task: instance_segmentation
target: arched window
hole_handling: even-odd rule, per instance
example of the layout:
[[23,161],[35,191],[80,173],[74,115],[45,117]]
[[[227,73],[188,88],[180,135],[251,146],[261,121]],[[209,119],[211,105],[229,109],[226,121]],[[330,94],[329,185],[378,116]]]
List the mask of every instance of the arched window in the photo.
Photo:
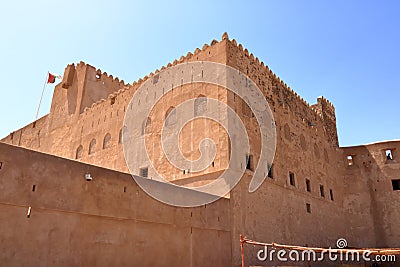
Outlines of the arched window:
[[96,140],[94,139],[92,139],[89,145],[89,153],[87,154],[91,154],[94,153],[96,146]]
[[77,149],[76,152],[75,159],[80,159],[82,157],[83,147],[81,144]]
[[142,135],[147,134],[151,132],[151,119],[148,117],[147,119],[143,121],[142,125],[142,129],[141,133]]
[[103,149],[110,147],[111,143],[111,135],[108,133],[107,133],[104,138],[103,141]]
[[165,123],[166,126],[175,124],[177,120],[176,111],[175,107],[171,106],[167,111],[165,115],[166,122]]
[[194,102],[194,115],[200,115],[207,111],[207,98],[203,95],[201,95],[197,97]]
[[244,100],[243,98],[242,105],[242,109],[243,115],[248,117],[252,117],[252,113],[251,109],[246,102],[246,101],[249,102],[247,98],[245,98]]

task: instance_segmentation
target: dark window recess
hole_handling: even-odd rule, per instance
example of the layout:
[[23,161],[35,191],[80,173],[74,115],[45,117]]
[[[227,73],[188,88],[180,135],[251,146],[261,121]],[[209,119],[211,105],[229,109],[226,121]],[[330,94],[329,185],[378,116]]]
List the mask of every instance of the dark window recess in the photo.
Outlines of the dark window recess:
[[142,177],[148,177],[148,167],[144,167],[146,168],[141,168],[140,170],[140,174],[138,174]]
[[307,192],[311,192],[311,183],[309,179],[306,179],[306,190]]
[[385,152],[386,158],[388,160],[392,160],[393,158],[393,151],[391,149],[387,149]]
[[268,176],[269,178],[273,178],[273,164],[268,164]]
[[396,191],[400,190],[400,179],[395,179],[397,180],[392,180],[392,186],[394,191]]
[[331,188],[329,191],[330,195],[330,198],[333,202],[334,200],[333,190]]
[[123,143],[122,142],[122,137],[123,131],[122,133],[123,129],[122,127],[119,132],[118,141],[119,144]]
[[248,154],[246,154],[246,169],[251,170],[252,170],[252,162],[253,156]]
[[215,165],[214,160],[212,163],[212,167],[216,166]]
[[3,162],[0,162],[0,168],[1,170],[3,166]]
[[325,197],[325,195],[324,186],[322,185],[320,185],[320,193],[321,197]]
[[307,213],[311,213],[311,204],[310,203],[306,203],[306,207]]
[[294,173],[290,172],[289,173],[289,181],[290,185],[295,186],[295,178]]
[[32,188],[32,192],[35,192],[36,186],[37,185],[33,185]]
[[125,185],[123,191],[124,189],[124,194],[126,191],[127,187]]

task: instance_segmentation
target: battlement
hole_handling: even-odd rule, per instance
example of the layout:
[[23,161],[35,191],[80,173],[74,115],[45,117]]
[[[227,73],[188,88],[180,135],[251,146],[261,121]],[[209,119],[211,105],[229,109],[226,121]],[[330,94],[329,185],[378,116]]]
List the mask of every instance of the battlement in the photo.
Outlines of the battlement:
[[[221,42],[214,39],[208,44],[203,44],[202,49],[196,48],[193,52],[187,52],[186,56],[181,56],[178,61],[178,58],[164,65],[160,69],[156,69],[154,73],[152,72],[149,74],[142,77],[137,80],[132,82],[132,84],[126,84],[122,81],[119,81],[118,78],[113,78],[113,75],[108,75],[105,71],[103,74],[99,68],[96,72],[96,79],[103,81],[110,80],[110,79],[114,82],[119,82],[120,89],[116,92],[111,94],[105,98],[100,99],[93,103],[90,108],[102,103],[106,101],[106,99],[112,97],[116,97],[120,94],[127,90],[135,90],[140,87],[140,85],[160,72],[168,68],[185,62],[201,60],[203,58],[198,57],[200,53],[205,52],[217,45]],[[222,37],[222,41],[229,40],[226,31]],[[83,62],[78,63],[82,68],[86,66],[93,67]],[[89,109],[88,107],[83,110],[87,111]],[[69,65],[68,65],[66,69],[67,70]]]
[[[95,69],[95,67],[82,61],[81,61],[77,64],[76,68],[74,63],[67,65],[64,72],[64,77],[62,82],[63,86],[63,88],[68,88],[72,83],[71,79],[77,70],[82,70],[87,68],[91,69]],[[99,69],[98,68],[95,72],[95,79],[99,81],[110,83],[114,83],[121,87],[125,86],[125,84],[123,80],[120,81],[118,77],[113,78],[113,75],[108,75],[107,72],[103,72]]]
[[142,83],[153,77],[163,70],[181,63],[193,61],[212,61],[230,65],[228,55],[229,51],[237,49],[238,56],[240,61],[245,60],[247,66],[234,63],[230,64],[246,74],[256,83],[263,88],[264,94],[272,105],[278,104],[285,109],[289,109],[304,123],[309,126],[330,123],[331,132],[336,132],[335,111],[334,106],[326,99],[322,97],[317,99],[317,104],[311,105],[301,97],[266,65],[265,63],[251,53],[234,39],[229,39],[228,33],[224,32],[220,40],[213,39],[210,43],[205,43],[201,49],[197,47],[193,52],[187,52],[186,55],[167,63],[154,71],[129,84],[125,84],[123,80],[120,81],[118,77],[114,77],[101,70],[81,61],[77,65],[71,64],[66,67],[64,77],[62,83],[62,87],[68,89],[75,83],[78,88],[77,98],[81,103],[77,104],[80,113],[86,112],[98,105],[103,105],[106,103],[114,103],[116,98],[120,99],[119,95],[128,90],[130,95],[142,85]]
[[[244,48],[242,44],[238,44],[236,40],[234,39],[230,40],[227,33],[225,32],[222,37],[223,40],[227,40],[228,41],[234,46],[238,48],[247,57],[251,60],[256,62],[262,69],[265,69],[272,79],[272,83],[275,85],[279,84],[282,88],[288,92],[296,99],[307,107],[311,110],[316,112],[312,105],[311,105],[300,96],[278,76],[262,61],[260,61],[258,57],[255,57],[251,52],[249,55],[248,49]],[[328,100],[324,98],[324,100],[332,106],[332,110],[334,113],[334,109],[333,106]]]
[[56,112],[60,113],[59,108],[67,102],[67,114],[71,115],[74,114],[81,114],[95,103],[103,99],[107,99],[109,95],[114,93],[126,86],[123,80],[119,80],[119,78],[108,74],[82,61],[75,66],[75,64],[70,64],[66,66],[61,84],[61,88],[67,91],[65,91],[56,89],[53,98],[52,109],[51,113]]
[[327,99],[322,96],[321,96],[317,98],[318,104],[322,105],[325,109],[325,111],[330,113],[331,115],[335,116],[335,109],[333,104]]
[[328,100],[322,96],[319,96],[317,99],[317,104],[312,105],[313,110],[315,110],[323,119],[336,120],[335,111],[335,109],[332,103]]
[[249,58],[257,63],[261,67],[267,71],[273,78],[273,82],[276,84],[280,84],[283,88],[289,92],[296,98],[306,106],[311,108],[311,105],[307,102],[301,97],[289,86],[279,78],[276,74],[272,72],[268,65],[261,61],[251,53],[249,53],[248,49],[243,48],[242,44],[237,44],[237,41],[234,39],[230,40],[227,32],[224,32],[220,41],[213,39],[209,44],[205,43],[201,48],[196,48],[193,52],[188,52],[185,56],[181,56],[178,61],[177,59],[164,65],[160,69],[156,69],[155,73],[150,73],[147,77],[147,75],[133,82],[132,85],[134,86],[143,82],[152,77],[156,74],[165,69],[176,65],[181,63],[196,60],[200,60],[196,56],[203,52],[206,52],[207,50],[224,41],[229,42],[240,49]]
[[289,111],[293,114],[297,121],[311,127],[318,127],[325,132],[328,137],[329,142],[334,146],[338,146],[335,110],[331,102],[322,97],[318,99],[316,104],[311,105],[301,97],[266,65],[251,53],[239,43],[239,45],[235,39],[229,40],[228,35],[224,33],[223,38],[229,42],[227,64],[237,68],[242,72],[245,73],[259,86],[274,112],[278,104],[280,112],[287,113]]
[[[293,102],[300,103],[309,111],[315,113],[316,117],[323,119],[322,109],[317,106],[324,106],[325,113],[329,113],[329,117],[335,117],[335,111],[334,107],[330,101],[323,97],[317,99],[317,104],[311,105],[300,96],[278,76],[262,61],[251,53],[234,39],[229,39],[228,33],[224,32],[220,41],[213,39],[209,44],[205,43],[201,48],[195,48],[193,52],[187,52],[186,56],[182,56],[178,59],[173,60],[160,68],[141,78],[136,81],[133,81],[132,84],[124,84],[123,81],[120,85],[121,89],[112,93],[115,97],[117,96],[126,90],[135,90],[140,87],[141,84],[160,72],[165,69],[185,62],[203,60],[210,60],[209,57],[212,57],[213,47],[214,47],[223,42],[227,42],[238,48],[250,61],[255,63],[259,68],[265,71],[273,87],[278,87],[285,93],[283,93],[286,98]],[[96,78],[102,81],[106,79],[110,79],[113,81],[119,82],[118,78],[113,78],[113,76],[106,73],[107,72],[101,73],[101,70],[96,70]],[[108,96],[95,102],[92,106],[102,103],[110,96]],[[88,65],[80,61],[79,65],[84,66]],[[280,98],[277,100],[283,102],[287,101]],[[310,121],[312,119],[305,119],[306,121]]]
[[197,47],[191,52],[187,52],[186,55],[172,61],[130,84],[93,66],[82,61],[76,64],[70,64],[66,66],[61,84],[57,85],[53,98],[51,113],[52,122],[52,128],[61,126],[62,122],[59,118],[67,114],[71,115],[91,111],[86,117],[88,118],[100,110],[108,110],[112,112],[111,106],[117,101],[120,108],[126,106],[127,99],[147,80],[153,77],[166,68],[189,61],[204,61],[209,60],[228,64],[228,59],[223,57],[224,51],[233,50],[228,45],[238,48],[238,55],[247,61],[247,66],[233,65],[243,72],[247,71],[247,75],[262,87],[267,99],[287,110],[291,110],[302,122],[309,126],[324,125],[333,141],[337,144],[335,109],[332,103],[324,97],[319,97],[316,104],[311,105],[307,102],[294,91],[262,61],[251,53],[234,39],[230,39],[226,31],[220,40],[213,39],[209,44],[205,43],[201,49]]
[[[79,71],[87,69],[94,69],[96,68],[82,61],[77,64],[77,66],[73,63],[66,66],[64,73],[63,79],[61,83],[63,88],[68,89],[73,83],[76,71],[80,70]],[[108,75],[107,72],[103,72],[99,69],[97,69],[94,74],[95,79],[99,81],[113,84],[117,84],[120,87],[126,86],[123,80],[120,81],[118,77],[113,77],[112,75]]]

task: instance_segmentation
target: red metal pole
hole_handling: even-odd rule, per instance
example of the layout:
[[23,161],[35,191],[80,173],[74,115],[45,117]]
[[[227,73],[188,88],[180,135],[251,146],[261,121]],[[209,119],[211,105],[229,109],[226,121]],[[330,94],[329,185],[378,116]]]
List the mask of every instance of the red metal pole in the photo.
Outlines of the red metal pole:
[[240,234],[241,251],[242,267],[245,267],[244,254],[244,244],[245,242],[242,234]]

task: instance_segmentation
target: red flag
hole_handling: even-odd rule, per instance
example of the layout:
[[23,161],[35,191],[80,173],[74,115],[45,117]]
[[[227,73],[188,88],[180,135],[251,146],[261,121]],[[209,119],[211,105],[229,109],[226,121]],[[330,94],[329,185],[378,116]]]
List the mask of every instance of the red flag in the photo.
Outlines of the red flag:
[[63,78],[59,75],[56,75],[49,73],[47,81],[48,85],[49,83],[53,84],[54,83],[56,78],[61,79]]

